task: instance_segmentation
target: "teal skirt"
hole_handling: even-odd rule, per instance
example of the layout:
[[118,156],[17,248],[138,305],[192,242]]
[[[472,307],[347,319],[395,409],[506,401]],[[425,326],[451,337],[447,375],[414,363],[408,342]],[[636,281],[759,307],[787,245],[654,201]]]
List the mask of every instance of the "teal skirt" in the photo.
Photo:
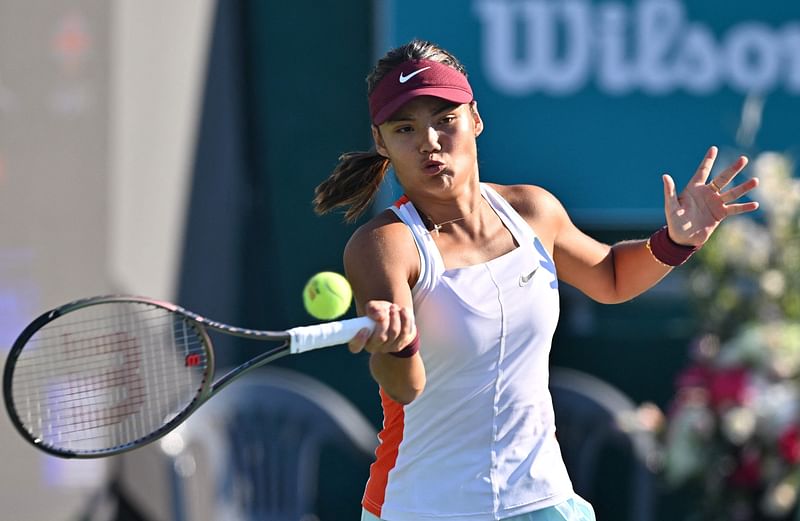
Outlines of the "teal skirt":
[[[576,494],[574,497],[554,506],[505,519],[502,521],[596,521],[595,513],[591,505],[585,500]],[[383,521],[367,511],[362,509],[361,521]]]

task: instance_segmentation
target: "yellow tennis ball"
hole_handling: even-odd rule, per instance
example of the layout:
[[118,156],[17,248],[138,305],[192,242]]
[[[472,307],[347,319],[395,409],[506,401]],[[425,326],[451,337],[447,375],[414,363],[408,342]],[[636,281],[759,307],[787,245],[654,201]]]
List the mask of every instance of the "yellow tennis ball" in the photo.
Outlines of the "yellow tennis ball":
[[346,278],[339,273],[326,271],[315,274],[309,279],[304,288],[303,299],[307,312],[314,317],[323,320],[332,320],[345,314],[349,309],[352,298],[352,290]]

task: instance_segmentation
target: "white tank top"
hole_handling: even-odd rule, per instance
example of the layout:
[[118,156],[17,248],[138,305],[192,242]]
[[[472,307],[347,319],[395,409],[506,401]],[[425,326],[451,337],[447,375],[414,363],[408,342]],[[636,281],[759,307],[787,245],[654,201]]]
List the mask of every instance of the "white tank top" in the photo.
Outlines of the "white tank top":
[[445,519],[452,521],[496,520],[555,505],[569,498],[574,493],[556,440],[552,401],[548,388],[549,352],[559,313],[558,283],[553,261],[535,233],[514,209],[492,188],[482,183],[481,193],[520,245],[512,251],[482,264],[446,270],[440,253],[414,206],[404,196],[391,208],[411,230],[420,254],[420,275],[412,293],[427,383],[423,393],[408,406],[399,405],[381,391],[384,419],[376,461],[372,466],[363,501],[364,508],[386,521]]

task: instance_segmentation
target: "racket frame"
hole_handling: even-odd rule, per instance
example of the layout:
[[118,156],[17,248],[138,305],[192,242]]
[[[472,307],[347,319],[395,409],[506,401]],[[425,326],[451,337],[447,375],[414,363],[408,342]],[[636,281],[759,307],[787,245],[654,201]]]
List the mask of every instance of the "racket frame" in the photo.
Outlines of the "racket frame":
[[[119,454],[153,442],[164,436],[177,427],[200,406],[220,390],[248,371],[288,354],[290,333],[244,329],[211,320],[171,303],[143,297],[112,295],[81,299],[63,305],[42,314],[33,321],[22,331],[13,344],[6,361],[3,374],[3,395],[5,407],[13,425],[25,440],[46,453],[63,458],[89,459]],[[202,383],[194,398],[180,412],[159,428],[148,434],[128,443],[105,450],[78,452],[56,447],[36,438],[25,426],[18,413],[14,403],[12,389],[13,374],[17,361],[25,346],[34,334],[46,325],[69,313],[88,307],[110,303],[124,303],[128,302],[149,305],[165,309],[191,322],[203,344],[206,360]],[[217,379],[213,380],[216,370],[214,349],[206,328],[240,337],[283,342],[233,369]]]

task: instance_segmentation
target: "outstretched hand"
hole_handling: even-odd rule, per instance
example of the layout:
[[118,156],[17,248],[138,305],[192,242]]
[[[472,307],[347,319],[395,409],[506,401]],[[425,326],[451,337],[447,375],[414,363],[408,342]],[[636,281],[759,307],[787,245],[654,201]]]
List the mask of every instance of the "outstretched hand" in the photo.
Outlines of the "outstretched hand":
[[749,161],[745,156],[741,156],[723,171],[708,180],[717,155],[717,147],[711,146],[707,152],[698,169],[680,194],[676,194],[675,182],[669,174],[663,174],[666,219],[670,238],[676,243],[686,245],[699,246],[705,243],[720,223],[729,216],[753,211],[758,208],[758,202],[737,202],[758,185],[758,178],[752,178],[739,185],[728,187]]

